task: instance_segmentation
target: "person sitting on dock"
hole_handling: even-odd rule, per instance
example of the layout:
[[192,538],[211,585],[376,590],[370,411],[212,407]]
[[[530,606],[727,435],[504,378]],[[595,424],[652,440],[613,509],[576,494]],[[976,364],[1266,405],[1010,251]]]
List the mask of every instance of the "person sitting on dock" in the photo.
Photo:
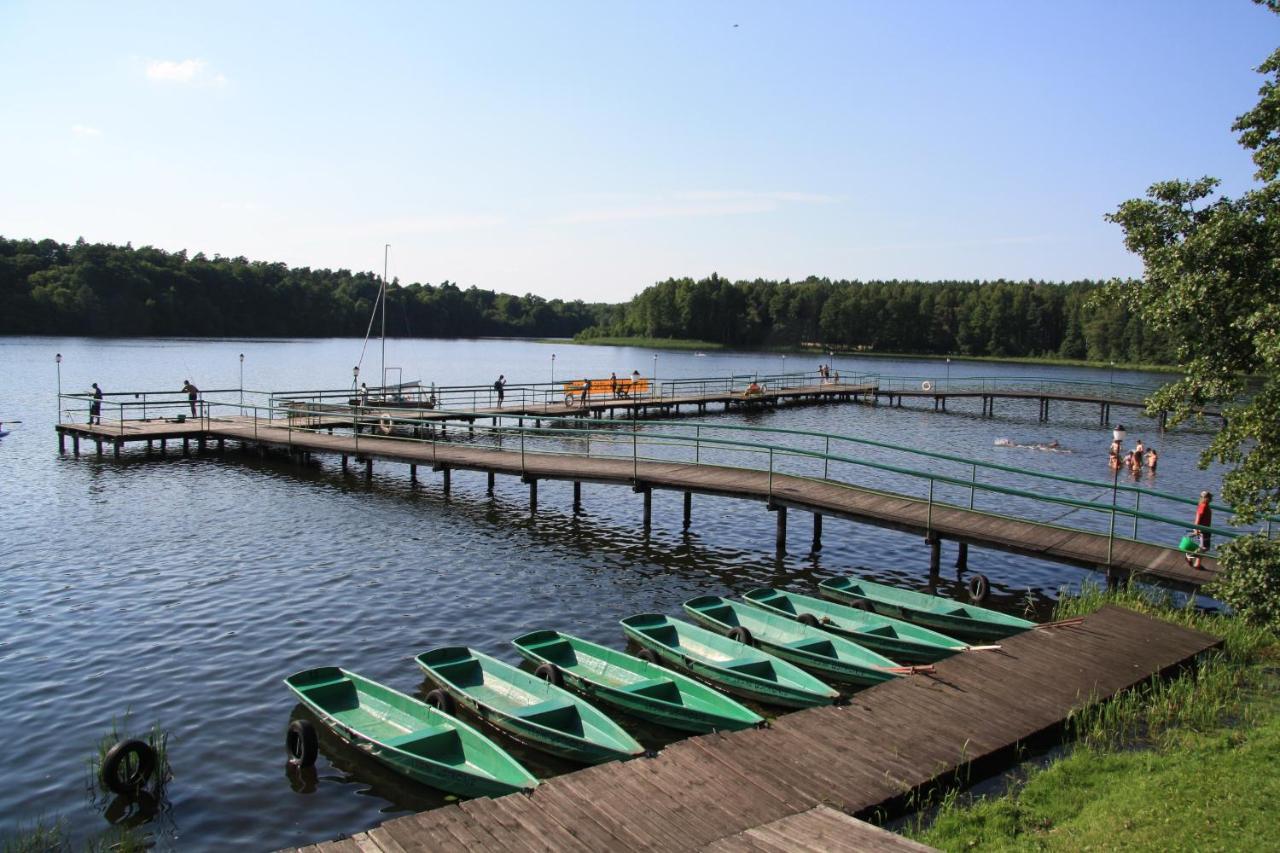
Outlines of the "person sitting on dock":
[[196,417],[197,411],[197,402],[199,398],[199,389],[191,383],[189,379],[184,379],[184,384],[181,392],[187,393],[192,417]]
[[92,383],[93,393],[93,399],[90,405],[89,420],[88,425],[101,424],[101,406],[103,397],[103,393],[97,383]]

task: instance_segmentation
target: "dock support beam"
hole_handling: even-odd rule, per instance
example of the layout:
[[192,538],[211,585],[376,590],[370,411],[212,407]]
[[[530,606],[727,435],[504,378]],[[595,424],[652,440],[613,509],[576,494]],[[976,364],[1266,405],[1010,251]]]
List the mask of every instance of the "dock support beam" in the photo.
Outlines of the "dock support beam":
[[580,515],[582,511],[581,494],[581,481],[574,481],[573,486],[573,515]]
[[341,454],[341,465],[342,471],[346,472],[348,469],[348,454]]
[[537,508],[537,479],[528,479],[529,489],[529,502],[531,515],[536,514]]
[[683,495],[683,529],[688,530],[691,525],[692,492],[686,490]]
[[787,508],[783,506],[776,506],[774,510],[776,514],[776,543],[775,541],[776,552],[779,556],[786,553]]
[[490,470],[487,474],[487,493],[490,497],[494,494],[495,482],[495,473]]
[[445,465],[442,469],[443,485],[443,492],[446,497],[450,496],[451,488],[451,469]]
[[96,439],[96,454],[100,459],[103,455],[103,448],[101,439]]
[[936,535],[931,534],[925,538],[930,547],[930,553],[929,576],[931,582],[936,582],[940,573],[941,545],[941,538]]
[[189,437],[185,437],[182,439],[183,443],[183,455],[188,457],[190,450],[190,441]]
[[[416,484],[418,480],[417,475],[417,464],[411,463],[409,467],[410,473],[410,480],[411,484]],[[344,464],[345,462],[345,456],[344,458]]]
[[822,513],[813,513],[813,533],[811,550],[814,554],[822,549],[822,538],[823,518]]
[[956,561],[954,567],[962,571],[967,570],[968,543],[960,542],[958,545],[958,551]]
[[79,435],[72,433],[73,449],[73,453],[77,458],[80,454],[80,446]]
[[643,526],[645,530],[650,529],[652,521],[652,489],[648,487],[642,488],[643,496]]
[[372,474],[372,468],[373,462],[372,457],[367,457],[365,460],[365,471],[367,480],[371,480]]
[[113,454],[116,459],[120,458],[122,443],[121,439],[117,439],[113,441]]

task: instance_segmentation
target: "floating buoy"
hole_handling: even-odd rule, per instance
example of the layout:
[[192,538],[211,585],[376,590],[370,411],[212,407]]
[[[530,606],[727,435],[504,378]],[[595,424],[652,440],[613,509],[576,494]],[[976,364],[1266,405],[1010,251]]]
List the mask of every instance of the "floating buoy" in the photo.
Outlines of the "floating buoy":
[[286,735],[286,747],[289,758],[288,762],[290,766],[304,768],[314,766],[318,752],[318,743],[317,734],[313,725],[307,720],[298,719],[291,722]]
[[989,597],[989,581],[983,574],[974,574],[969,580],[967,584],[967,589],[968,595],[971,601],[977,604],[983,603]]
[[933,383],[928,380],[924,380],[921,384],[921,389],[926,392],[933,390]]
[[146,783],[155,767],[156,757],[154,749],[144,741],[133,739],[116,743],[106,754],[103,760],[100,773],[102,781],[115,794],[133,794]]

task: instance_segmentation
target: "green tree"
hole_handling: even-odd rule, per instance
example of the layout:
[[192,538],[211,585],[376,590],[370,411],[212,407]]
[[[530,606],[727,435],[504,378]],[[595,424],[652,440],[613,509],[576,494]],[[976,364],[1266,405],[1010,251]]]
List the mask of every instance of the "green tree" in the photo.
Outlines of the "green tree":
[[1280,104],[1280,51],[1275,51],[1257,70],[1268,77],[1255,108],[1238,118],[1233,127],[1256,164],[1258,186],[1235,199],[1218,194],[1216,178],[1156,183],[1144,199],[1129,200],[1107,218],[1123,227],[1126,246],[1142,258],[1146,274],[1141,281],[1115,282],[1103,291],[1103,298],[1136,306],[1148,327],[1169,334],[1177,362],[1185,371],[1185,377],[1162,388],[1148,400],[1150,411],[1169,410],[1172,424],[1194,416],[1210,403],[1222,405],[1227,422],[1199,459],[1202,468],[1215,460],[1233,467],[1224,477],[1223,499],[1232,506],[1239,521],[1246,523],[1280,508],[1280,309]]

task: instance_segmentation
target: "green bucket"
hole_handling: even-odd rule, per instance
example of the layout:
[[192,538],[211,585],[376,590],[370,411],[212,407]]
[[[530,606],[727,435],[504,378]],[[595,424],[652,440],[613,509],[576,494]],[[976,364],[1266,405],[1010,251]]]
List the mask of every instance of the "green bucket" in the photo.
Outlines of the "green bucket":
[[1181,539],[1179,545],[1179,549],[1184,552],[1193,552],[1199,550],[1199,543],[1197,539],[1190,535],[1184,535]]

